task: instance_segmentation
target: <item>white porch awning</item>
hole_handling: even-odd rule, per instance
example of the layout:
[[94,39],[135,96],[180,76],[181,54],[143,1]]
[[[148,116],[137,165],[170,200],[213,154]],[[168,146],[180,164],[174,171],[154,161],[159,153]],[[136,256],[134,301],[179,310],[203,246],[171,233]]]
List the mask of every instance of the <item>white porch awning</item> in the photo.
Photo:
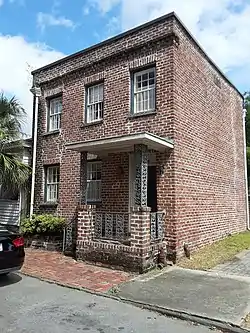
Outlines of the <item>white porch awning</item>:
[[158,151],[165,151],[169,149],[173,149],[174,145],[172,140],[167,138],[163,138],[148,132],[142,132],[144,133],[139,133],[127,135],[111,137],[86,141],[79,142],[75,142],[66,144],[66,149],[80,152],[97,153],[112,152],[116,152],[133,151],[135,145],[140,144],[147,145],[148,149],[152,149]]

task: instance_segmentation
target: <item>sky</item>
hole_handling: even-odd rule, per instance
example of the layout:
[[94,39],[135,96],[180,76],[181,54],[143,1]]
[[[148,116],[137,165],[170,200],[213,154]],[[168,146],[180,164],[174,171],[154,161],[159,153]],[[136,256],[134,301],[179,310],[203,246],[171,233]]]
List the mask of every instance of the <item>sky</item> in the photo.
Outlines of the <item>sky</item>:
[[31,86],[32,79],[30,73],[33,70],[70,54],[76,52],[157,17],[173,11],[177,14],[201,45],[210,57],[223,71],[242,93],[250,89],[250,0],[0,0],[0,91],[9,96],[16,96],[27,112],[28,116],[25,130],[29,135],[31,131],[32,105],[32,95],[29,90]]

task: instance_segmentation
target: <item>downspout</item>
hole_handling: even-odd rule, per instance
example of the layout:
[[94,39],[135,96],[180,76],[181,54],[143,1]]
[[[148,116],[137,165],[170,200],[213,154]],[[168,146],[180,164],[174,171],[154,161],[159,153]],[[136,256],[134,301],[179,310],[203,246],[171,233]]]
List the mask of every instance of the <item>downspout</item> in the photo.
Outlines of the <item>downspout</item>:
[[248,188],[248,182],[247,165],[247,158],[246,141],[246,127],[245,129],[246,115],[247,111],[246,108],[244,108],[242,113],[243,119],[243,135],[244,153],[244,165],[245,177],[246,199],[246,211],[247,225],[247,229],[250,230],[249,217],[249,205]]
[[41,92],[40,88],[36,87],[32,87],[31,90],[30,90],[34,97],[34,101],[33,128],[33,142],[32,161],[32,171],[31,190],[30,209],[30,218],[32,217],[34,209],[34,200],[35,184],[36,158],[37,142],[37,138],[38,118],[38,113],[39,97],[41,96]]

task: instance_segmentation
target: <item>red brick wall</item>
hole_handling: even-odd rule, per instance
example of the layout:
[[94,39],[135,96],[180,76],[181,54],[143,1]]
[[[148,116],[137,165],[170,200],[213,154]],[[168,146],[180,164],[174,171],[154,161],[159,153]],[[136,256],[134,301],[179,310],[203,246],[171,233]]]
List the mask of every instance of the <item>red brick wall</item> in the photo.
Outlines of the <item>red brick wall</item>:
[[112,212],[128,212],[129,206],[129,155],[126,153],[119,154],[111,154],[107,157],[103,158],[102,163],[102,204],[100,208],[102,210],[106,210]]
[[92,209],[87,205],[79,206],[77,245],[76,257],[81,260],[93,262],[98,265],[115,267],[119,269],[144,273],[157,265],[159,249],[166,246],[160,241],[152,243],[150,241],[150,211],[148,208],[144,209],[138,208],[132,209],[130,218],[131,228],[131,240],[119,244],[111,241],[107,241],[107,238],[104,243],[100,240],[93,239],[92,235],[93,233]]
[[[205,59],[201,53],[185,33],[177,22],[175,28],[180,38],[180,44],[174,55],[174,83],[175,127],[175,146],[174,150],[175,170],[175,181],[176,201],[175,214],[179,254],[183,253],[183,243],[188,242],[192,248],[206,244],[219,239],[231,233],[238,232],[246,229],[246,204],[244,174],[243,140],[242,121],[242,98]],[[215,83],[219,79],[219,86]]]
[[[75,217],[75,210],[80,198],[80,156],[65,149],[65,143],[148,131],[166,137],[173,138],[173,73],[172,69],[173,47],[171,40],[166,39],[154,44],[148,44],[130,52],[82,69],[49,82],[41,84],[43,95],[40,99],[37,165],[36,198],[36,210],[45,210],[45,207],[38,207],[43,200],[43,185],[42,176],[44,164],[55,163],[60,163],[61,167],[60,173],[61,177],[59,199],[59,204],[54,211],[71,219]],[[103,160],[103,174],[102,189],[103,203],[99,209],[106,209],[114,211],[128,211],[129,184],[128,155],[118,153]],[[162,83],[157,86],[158,99],[157,97],[156,113],[148,116],[131,118],[130,113],[130,70],[141,69],[145,65],[156,65],[156,81]],[[86,86],[99,80],[104,80],[104,119],[100,124],[90,125],[84,124],[84,111]],[[62,127],[60,133],[44,136],[46,132],[46,102],[45,97],[56,94],[61,91],[63,95]],[[159,205],[165,206],[165,191],[172,178],[166,179],[160,178],[162,193],[159,189]],[[124,173],[123,177],[117,176],[117,169],[119,165],[123,167]],[[158,28],[152,27],[151,37],[158,37]],[[172,173],[172,160],[166,165],[166,172]],[[46,76],[44,72],[36,76],[38,80],[45,80]],[[138,34],[137,38],[141,43],[145,43]],[[168,29],[170,23],[166,22],[164,30]],[[55,69],[54,75],[61,72]]]
[[[65,143],[129,134],[147,131],[163,137],[174,139],[174,150],[165,154],[157,154],[158,165],[165,165],[164,175],[157,175],[158,191],[158,209],[166,209],[166,239],[168,247],[174,252],[183,253],[183,243],[188,242],[193,248],[220,238],[229,233],[244,230],[246,225],[243,164],[242,105],[241,97],[218,73],[177,23],[173,24],[173,17],[124,38],[83,54],[35,74],[35,79],[42,89],[43,94],[40,99],[35,202],[36,211],[41,210],[40,204],[43,200],[43,165],[48,164],[61,163],[60,203],[53,211],[63,215],[70,219],[75,218],[77,205],[80,198],[80,154],[65,150]],[[114,210],[127,210],[128,198],[128,158],[126,154],[116,154],[104,160],[103,183],[103,208]],[[155,63],[157,92],[155,114],[134,118],[130,116],[130,71]],[[101,123],[89,126],[84,124],[85,86],[100,80],[104,81],[104,118]],[[62,129],[59,134],[44,136],[46,132],[46,96],[57,94],[61,91],[63,95]],[[120,164],[124,167],[124,175],[118,182],[115,175]],[[180,39],[178,44],[178,40],[167,37],[173,29]],[[215,82],[215,76],[220,80],[220,89]]]
[[71,70],[77,73],[78,69],[92,67],[95,64],[109,58],[113,60],[122,59],[125,54],[128,61],[131,53],[127,50],[139,48],[144,45],[145,49],[150,48],[150,43],[156,39],[166,39],[166,36],[172,33],[173,27],[173,17],[169,17],[168,19],[163,19],[161,22],[157,22],[143,29],[137,30],[118,40],[114,40],[99,47],[90,49],[81,54],[79,54],[72,58],[66,59],[62,62],[57,63],[49,68],[37,71],[35,75],[36,79],[36,83],[41,84],[50,80],[58,79],[59,76],[62,80]]

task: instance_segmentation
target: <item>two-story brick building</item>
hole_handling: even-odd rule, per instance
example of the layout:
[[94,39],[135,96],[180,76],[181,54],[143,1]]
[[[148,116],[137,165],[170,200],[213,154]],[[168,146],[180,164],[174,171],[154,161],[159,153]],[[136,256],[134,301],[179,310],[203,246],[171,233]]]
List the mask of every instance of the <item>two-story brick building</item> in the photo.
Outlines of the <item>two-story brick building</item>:
[[160,248],[165,249],[168,256],[174,260],[183,255],[183,244],[188,244],[191,250],[217,240],[230,234],[242,231],[248,227],[244,154],[244,138],[242,110],[243,99],[241,95],[200,47],[175,14],[171,13],[101,43],[34,71],[34,130],[37,134],[34,212],[49,212],[61,215],[68,219],[66,251],[74,242],[77,258],[132,270],[144,271],[154,265]]

